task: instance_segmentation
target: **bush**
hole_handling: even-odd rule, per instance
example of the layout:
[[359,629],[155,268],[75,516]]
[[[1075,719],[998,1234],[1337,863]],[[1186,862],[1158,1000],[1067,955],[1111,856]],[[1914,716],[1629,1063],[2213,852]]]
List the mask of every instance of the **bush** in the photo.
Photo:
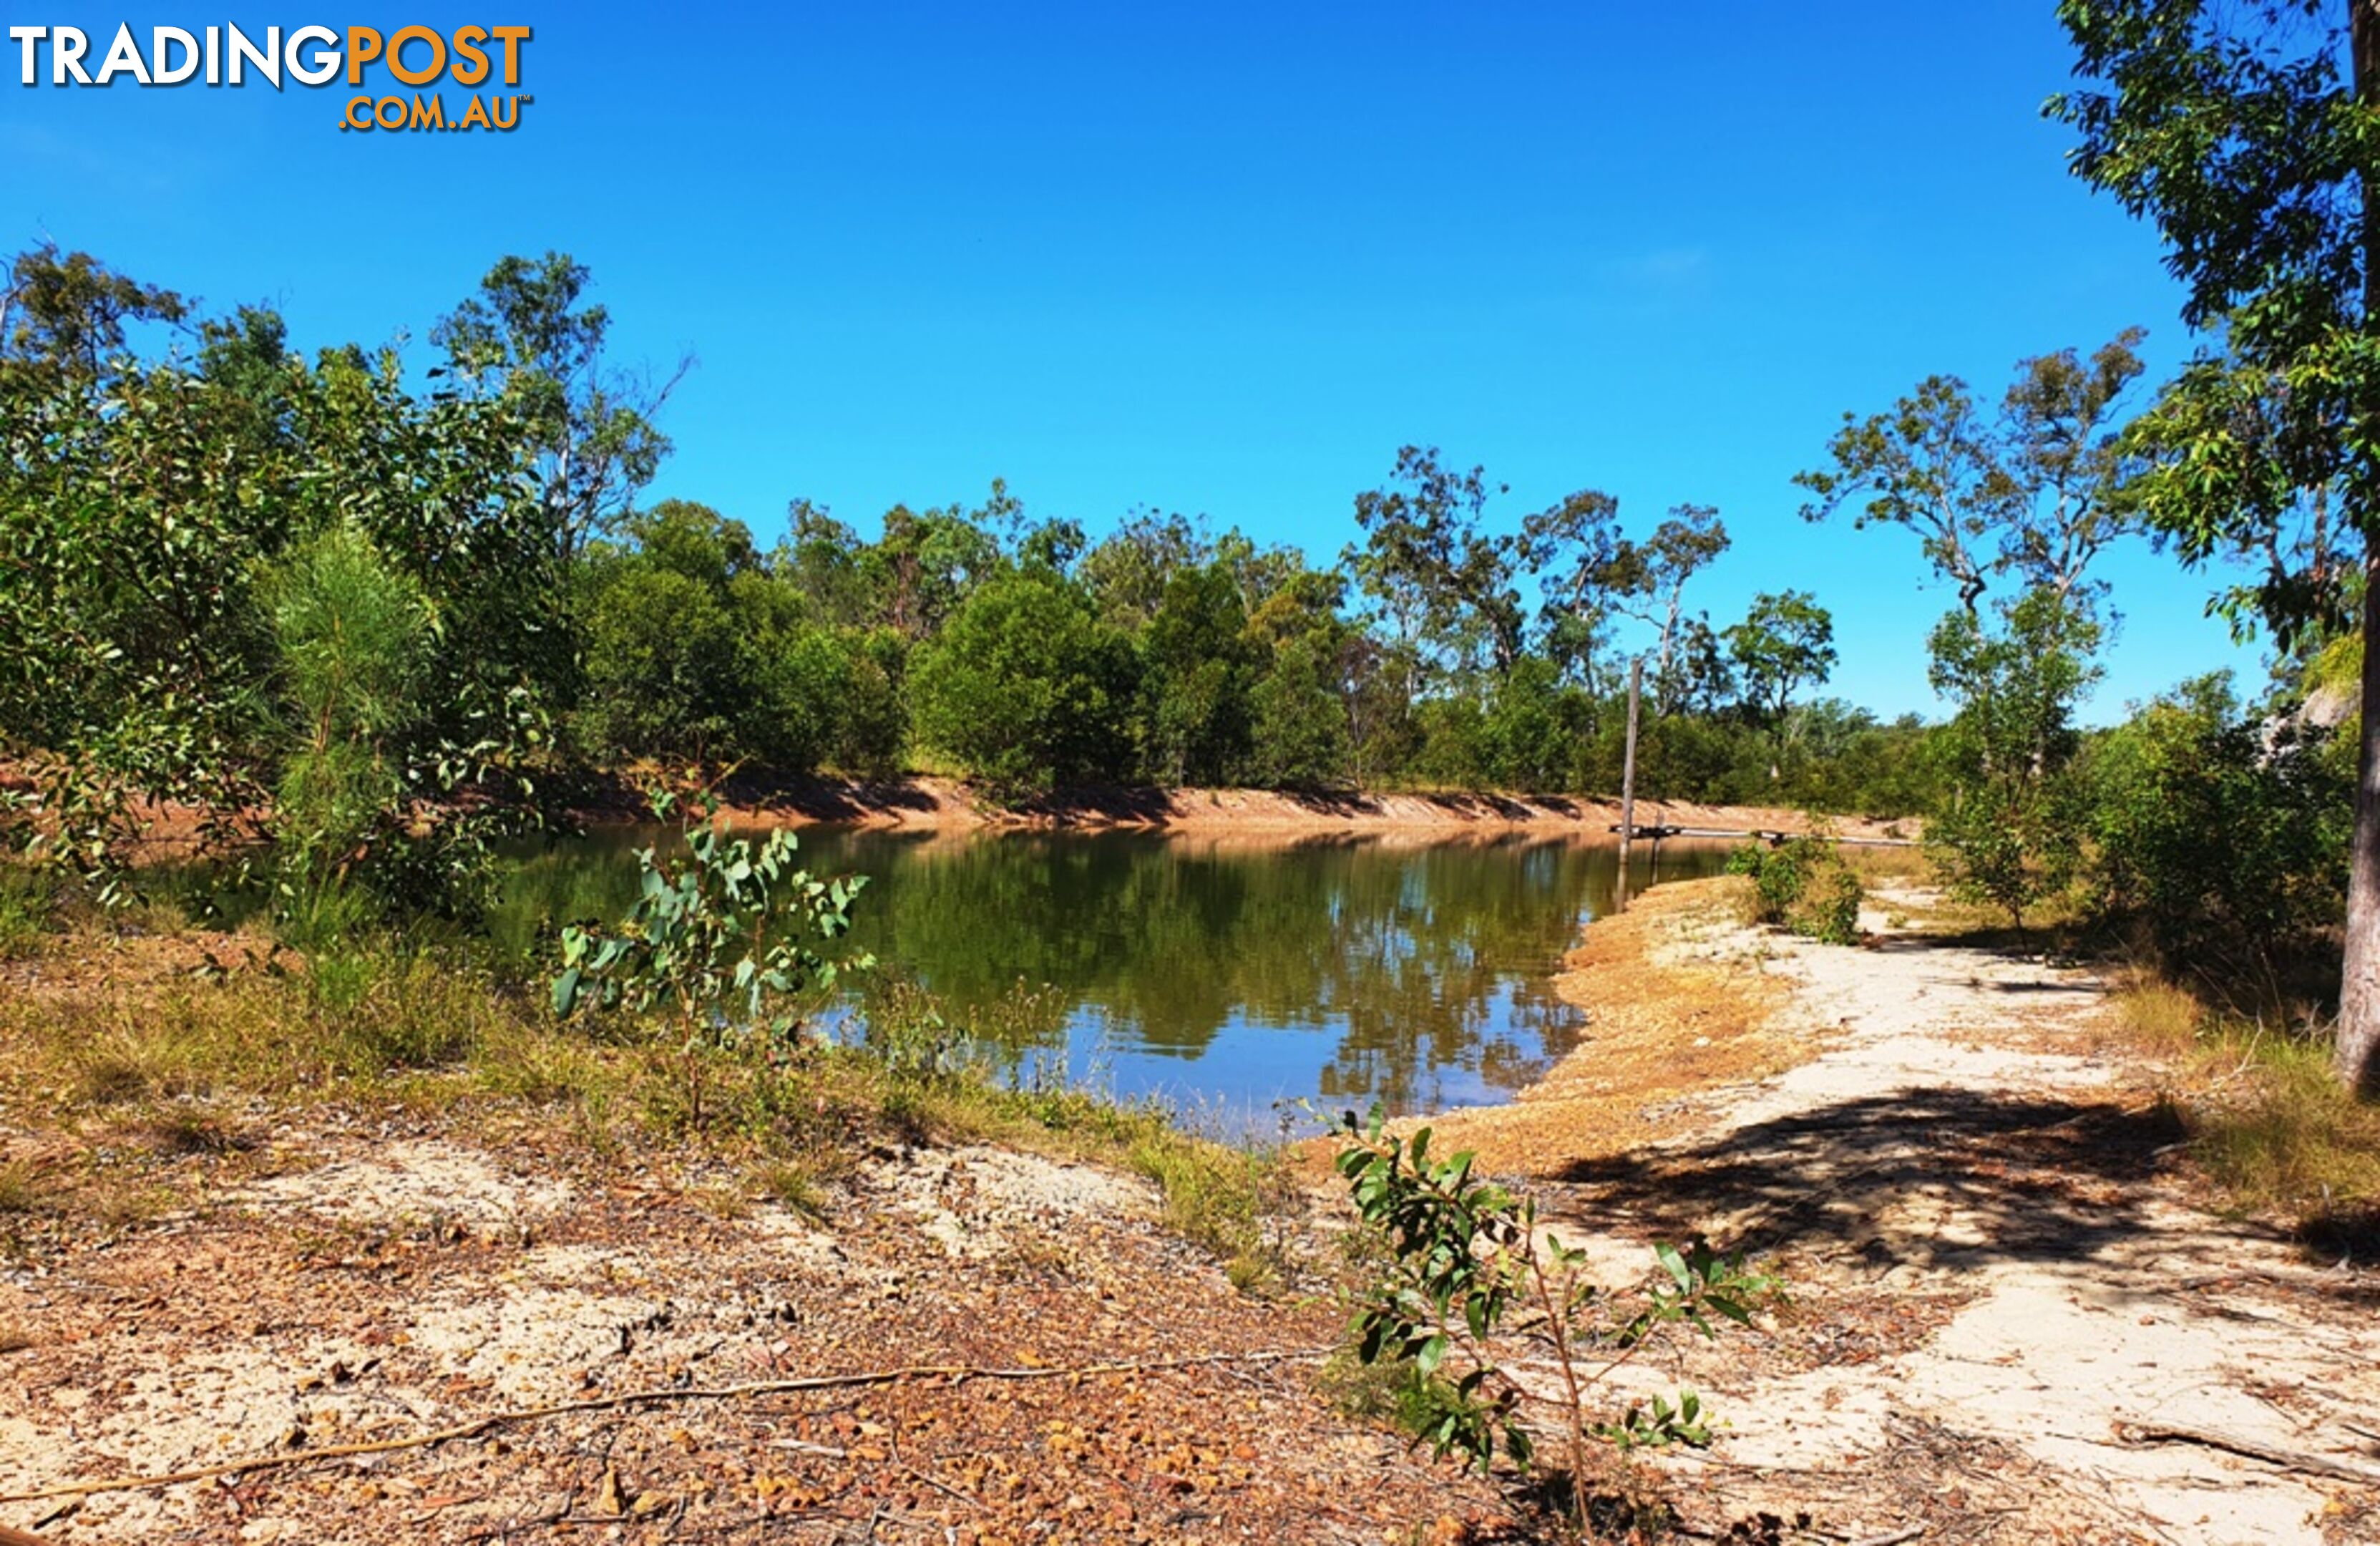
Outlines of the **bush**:
[[1750,1327],[1752,1307],[1778,1291],[1777,1281],[1696,1240],[1684,1249],[1658,1244],[1653,1251],[1665,1280],[1633,1295],[1594,1280],[1585,1256],[1540,1228],[1535,1200],[1477,1177],[1470,1152],[1433,1160],[1426,1126],[1407,1140],[1388,1131],[1377,1105],[1366,1122],[1342,1114],[1336,1162],[1373,1246],[1375,1267],[1357,1293],[1354,1356],[1361,1364],[1410,1371],[1413,1381],[1392,1398],[1402,1420],[1427,1420],[1417,1435],[1441,1456],[1452,1454],[1485,1471],[1499,1452],[1526,1470],[1536,1444],[1521,1408],[1532,1393],[1500,1358],[1497,1339],[1512,1321],[1530,1326],[1554,1354],[1572,1483],[1586,1472],[1586,1443],[1594,1438],[1621,1448],[1708,1443],[1712,1434],[1694,1393],[1631,1402],[1612,1420],[1591,1420],[1585,1403],[1605,1377],[1650,1347],[1663,1330],[1684,1323],[1711,1337],[1720,1319]]
[[1129,640],[1099,621],[1079,588],[1048,574],[1027,572],[1005,577],[982,586],[953,615],[941,634],[917,651],[911,678],[917,732],[922,741],[956,758],[997,792],[1041,791],[1061,783],[1121,778],[1131,764],[1125,722],[1136,690]]
[[2333,933],[2344,911],[2354,770],[2355,740],[2318,727],[2265,726],[2242,718],[2226,676],[2203,678],[2149,704],[2092,747],[2088,760],[2093,901],[2107,915],[2141,923],[2164,960],[2250,974],[2260,991],[2278,990],[2296,968],[2312,964],[2335,969]]
[[1755,842],[1730,854],[1727,870],[1753,881],[1755,920],[1825,943],[1846,944],[1859,941],[1859,910],[1865,895],[1860,880],[1843,859],[1833,843],[1821,836],[1800,836],[1774,848]]

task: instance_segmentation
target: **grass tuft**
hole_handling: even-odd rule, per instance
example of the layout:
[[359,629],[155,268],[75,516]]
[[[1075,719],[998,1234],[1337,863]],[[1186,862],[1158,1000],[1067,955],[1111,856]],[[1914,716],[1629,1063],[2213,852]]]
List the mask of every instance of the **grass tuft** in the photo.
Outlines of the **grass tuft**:
[[2180,1062],[2186,1086],[2175,1100],[2195,1153],[2236,1209],[2287,1220],[2312,1248],[2369,1256],[2380,1226],[2380,1105],[2361,1102],[2334,1078],[2325,1028],[2278,1029],[2236,1014],[2214,1012],[2185,988],[2143,974],[2120,990],[2117,1001],[2127,1034],[2147,1050]]

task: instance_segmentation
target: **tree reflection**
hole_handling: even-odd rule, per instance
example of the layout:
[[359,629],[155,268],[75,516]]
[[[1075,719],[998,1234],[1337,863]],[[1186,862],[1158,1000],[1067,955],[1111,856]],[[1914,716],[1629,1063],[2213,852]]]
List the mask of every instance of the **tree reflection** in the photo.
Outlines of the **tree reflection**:
[[[922,835],[813,829],[801,834],[806,864],[820,871],[860,870],[873,879],[855,914],[853,944],[908,971],[961,1009],[994,1003],[1022,981],[1054,985],[1070,999],[1069,1035],[1106,1035],[1115,1054],[1185,1065],[1180,1081],[1232,1102],[1262,1098],[1277,1089],[1305,1089],[1330,1102],[1419,1111],[1515,1090],[1537,1077],[1573,1041],[1579,1015],[1552,993],[1549,978],[1583,917],[1609,907],[1618,871],[1611,847],[1525,836],[1418,846],[1347,836],[1269,846],[1134,834]],[[618,858],[655,834],[614,829],[522,864],[499,924],[524,943],[540,917],[570,918],[625,906],[630,870]],[[1210,1055],[1225,1029],[1260,1032],[1263,1068],[1237,1051],[1227,1068]],[[1708,850],[1662,854],[1661,877],[1715,872],[1721,855]]]

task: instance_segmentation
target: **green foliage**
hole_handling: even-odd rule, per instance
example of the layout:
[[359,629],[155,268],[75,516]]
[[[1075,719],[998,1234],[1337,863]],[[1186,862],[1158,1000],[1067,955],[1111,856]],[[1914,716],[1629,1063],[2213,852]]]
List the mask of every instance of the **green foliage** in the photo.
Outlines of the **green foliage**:
[[[2143,463],[2129,492],[2144,521],[2191,565],[2229,559],[2256,578],[2221,590],[2214,602],[2241,633],[2266,626],[2288,655],[2320,647],[2361,615],[2365,635],[2380,630],[2380,594],[2367,585],[2374,531],[2380,530],[2380,347],[2374,191],[2380,171],[2380,42],[2369,6],[2287,0],[2241,14],[2198,0],[2062,0],[2058,13],[2075,45],[2084,88],[2050,99],[2046,111],[2079,130],[2072,171],[2157,225],[2184,293],[2183,320],[2209,341],[2132,428],[2127,448]],[[2351,889],[2337,1032],[2337,1068],[2344,1083],[2380,1097],[2380,927],[2370,885]],[[2380,856],[2380,807],[2364,799],[2352,843],[2360,870]],[[2380,748],[2380,720],[2365,719],[2366,761]]]
[[262,585],[267,620],[276,649],[292,749],[285,758],[275,801],[285,867],[300,883],[319,883],[370,857],[383,827],[402,822],[408,789],[391,744],[420,717],[419,678],[435,633],[435,618],[419,586],[386,566],[368,539],[351,528],[340,527],[294,548]]
[[540,260],[508,255],[488,271],[479,291],[432,329],[432,340],[445,349],[453,373],[477,391],[500,397],[522,427],[523,448],[534,458],[543,505],[565,555],[626,511],[637,491],[651,481],[670,444],[650,422],[676,381],[658,385],[606,365],[602,353],[611,321],[604,307],[581,303],[591,274],[568,255],[549,250]]
[[1859,914],[1864,896],[1862,883],[1842,858],[1837,846],[1821,835],[1804,835],[1773,847],[1755,842],[1738,847],[1729,856],[1728,873],[1749,877],[1754,886],[1755,920],[1825,943],[1852,944],[1860,939]]
[[2128,722],[2095,739],[2087,757],[2095,896],[2103,910],[2143,922],[2169,968],[2190,967],[2207,978],[2246,979],[2266,1001],[2278,1000],[2294,966],[2324,959],[2344,904],[2354,783],[2353,741],[2312,726],[2301,731],[2245,717],[2225,675],[2197,680],[2141,708]]
[[1418,1434],[1440,1455],[1454,1454],[1485,1471],[1499,1453],[1525,1469],[1536,1445],[1520,1408],[1526,1393],[1497,1356],[1497,1337],[1519,1334],[1508,1322],[1525,1315],[1555,1357],[1564,1385],[1563,1413],[1572,1477],[1584,1476],[1588,1438],[1629,1446],[1708,1443],[1710,1434],[1700,1401],[1689,1391],[1674,1402],[1633,1405],[1613,1420],[1590,1421],[1584,1406],[1590,1388],[1665,1330],[1684,1323],[1713,1336],[1716,1318],[1750,1325],[1753,1308],[1778,1284],[1698,1241],[1683,1252],[1665,1244],[1655,1250],[1664,1280],[1633,1297],[1614,1294],[1588,1278],[1585,1255],[1538,1229],[1534,1201],[1476,1176],[1470,1153],[1433,1161],[1426,1127],[1407,1141],[1388,1132],[1378,1107],[1366,1124],[1347,1113],[1341,1121],[1337,1169],[1348,1181],[1360,1218],[1384,1245],[1378,1273],[1361,1291],[1353,1333],[1361,1363],[1408,1366],[1426,1396],[1408,1405],[1428,1423]]
[[2001,609],[1996,628],[1964,610],[1949,615],[1931,637],[1933,685],[1960,707],[1936,746],[1943,792],[1926,824],[1926,840],[1957,895],[2004,908],[2019,928],[2028,908],[2069,886],[2082,861],[2088,793],[2073,765],[2081,737],[2072,721],[2077,705],[2102,673],[2092,660],[2100,630],[2076,605],[2052,590],[2037,589]]
[[1354,760],[1346,706],[1332,686],[1331,672],[1335,651],[1328,635],[1318,630],[1295,637],[1281,645],[1250,692],[1252,749],[1247,770],[1252,782],[1276,788],[1323,789],[1343,785],[1351,780]]
[[[688,1045],[735,1041],[754,1031],[790,1046],[814,994],[833,985],[840,972],[873,965],[865,956],[836,962],[819,954],[811,942],[830,942],[848,931],[848,908],[866,877],[814,878],[793,863],[796,844],[790,831],[776,829],[757,847],[748,838],[725,838],[714,826],[715,805],[705,799],[684,829],[685,857],[673,866],[650,847],[638,851],[639,895],[625,916],[613,924],[575,923],[561,931],[559,968],[552,983],[552,1007],[564,1019],[588,1006],[675,1017]],[[673,796],[660,792],[652,797],[655,817],[667,819],[679,809]]]
[[[285,350],[279,319],[253,310],[201,323],[200,359],[145,361],[130,352],[127,321],[188,317],[182,303],[75,258],[38,250],[15,265],[13,293],[86,309],[76,316],[30,313],[0,352],[0,738],[27,752],[42,815],[19,835],[92,877],[103,899],[125,896],[121,863],[155,806],[189,808],[214,846],[232,846],[276,787],[323,811],[358,789],[357,737],[339,730],[292,772],[288,691],[305,688],[308,667],[283,647],[320,627],[294,615],[277,623],[262,589],[318,540],[371,550],[390,586],[410,586],[439,623],[441,648],[416,658],[402,693],[421,712],[377,740],[408,787],[474,783],[513,800],[540,738],[538,705],[560,671],[552,536],[526,473],[519,422],[504,404],[409,395],[393,351],[329,350],[310,364]],[[361,604],[357,566],[321,551],[292,563],[322,570],[307,588],[328,604]]]
[[1167,581],[1141,638],[1146,766],[1163,783],[1217,785],[1240,777],[1251,751],[1250,681],[1259,664],[1259,647],[1248,635],[1245,610],[1233,575],[1220,563],[1176,571]]
[[38,943],[49,924],[55,900],[40,875],[17,863],[0,859],[0,961],[28,953]]
[[1996,418],[1988,418],[1964,382],[1951,376],[1929,376],[1885,413],[1861,419],[1850,413],[1828,446],[1829,465],[1794,479],[1814,496],[1802,514],[1814,522],[1851,507],[1857,526],[1894,525],[1916,533],[1928,566],[1958,589],[1961,610],[1973,615],[1992,580],[2013,572],[2027,588],[2047,589],[2086,609],[2104,587],[2087,578],[2087,566],[2111,541],[2135,525],[2135,513],[2122,488],[2132,467],[2119,433],[2127,390],[2145,368],[2135,352],[2145,334],[2130,328],[2084,359],[2071,348],[2022,361]]
[[1101,623],[1079,587],[1043,573],[1019,572],[987,583],[968,597],[938,637],[918,651],[911,668],[917,729],[925,742],[959,759],[998,792],[1023,793],[1108,774],[1124,764],[1126,718],[1136,684],[1129,642]]
[[1840,657],[1832,643],[1832,615],[1807,592],[1787,591],[1780,594],[1763,593],[1755,597],[1744,621],[1725,630],[1721,636],[1740,679],[1745,703],[1757,721],[1781,736],[1793,698],[1803,688],[1823,686]]

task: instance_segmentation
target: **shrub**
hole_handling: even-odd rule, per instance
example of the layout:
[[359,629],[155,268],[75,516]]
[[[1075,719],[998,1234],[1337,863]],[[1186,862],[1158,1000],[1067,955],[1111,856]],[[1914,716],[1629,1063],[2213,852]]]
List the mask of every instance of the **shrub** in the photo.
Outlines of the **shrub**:
[[[780,828],[757,846],[748,838],[725,838],[712,824],[716,802],[700,802],[684,832],[685,859],[673,866],[650,847],[639,850],[640,893],[626,916],[613,924],[576,923],[561,931],[560,968],[551,985],[553,1010],[565,1019],[586,1004],[675,1017],[687,1048],[741,1041],[748,1031],[762,1030],[781,1043],[795,1035],[808,995],[832,986],[840,971],[873,964],[865,955],[838,963],[821,956],[811,943],[837,939],[849,929],[848,907],[866,880],[853,875],[820,881],[795,866],[795,838]],[[655,817],[666,820],[679,810],[674,797],[657,792],[650,800]]]
[[1531,1464],[1535,1442],[1520,1413],[1524,1386],[1498,1359],[1492,1341],[1509,1319],[1531,1321],[1553,1350],[1560,1377],[1572,1476],[1582,1477],[1590,1437],[1622,1447],[1710,1442],[1706,1415],[1694,1393],[1630,1404],[1615,1419],[1591,1421],[1585,1407],[1589,1388],[1647,1346],[1663,1329],[1683,1322],[1713,1336],[1713,1316],[1749,1325],[1752,1304],[1776,1291],[1776,1282],[1697,1241],[1685,1250],[1660,1245],[1654,1253],[1665,1280],[1638,1296],[1617,1296],[1587,1277],[1585,1255],[1538,1229],[1534,1201],[1475,1176],[1471,1153],[1432,1161],[1427,1127],[1406,1141],[1388,1133],[1378,1106],[1366,1124],[1344,1114],[1336,1167],[1349,1182],[1361,1219],[1384,1247],[1360,1298],[1354,1329],[1359,1362],[1409,1369],[1415,1382],[1395,1400],[1400,1414],[1428,1421],[1420,1435],[1440,1455],[1458,1454],[1485,1471],[1499,1450],[1524,1469]]
[[1853,944],[1859,938],[1859,912],[1865,895],[1861,883],[1832,843],[1820,836],[1800,836],[1773,848],[1755,842],[1741,847],[1729,857],[1728,872],[1747,877],[1753,882],[1755,920],[1828,943]]
[[2354,739],[2317,727],[2265,726],[2242,718],[2226,676],[2202,678],[2148,704],[2094,746],[2088,760],[2093,897],[2104,913],[2139,920],[2165,960],[2248,975],[2267,996],[2299,966],[2328,956],[2332,932],[2344,911],[2348,846],[2352,819]]

